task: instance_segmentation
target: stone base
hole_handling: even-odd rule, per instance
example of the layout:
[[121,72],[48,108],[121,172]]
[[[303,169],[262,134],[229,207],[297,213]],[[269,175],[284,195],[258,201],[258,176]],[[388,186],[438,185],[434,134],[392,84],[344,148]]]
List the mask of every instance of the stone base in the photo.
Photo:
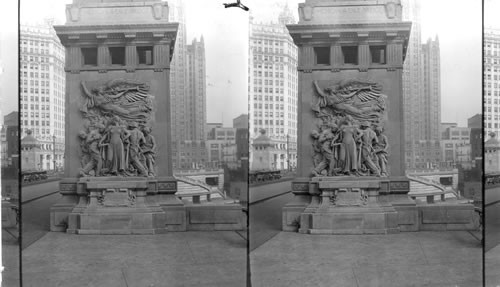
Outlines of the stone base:
[[242,208],[240,204],[233,203],[229,204],[222,203],[218,204],[208,204],[206,205],[194,204],[186,206],[187,216],[187,230],[194,231],[206,231],[239,230],[243,230],[244,226],[243,217],[244,219]]
[[411,232],[423,230],[439,231],[452,230],[476,230],[478,226],[475,220],[474,206],[470,204],[447,202],[439,204],[418,204],[407,195],[409,186],[408,180],[403,177],[387,178],[361,177],[319,177],[306,180],[302,179],[292,182],[292,190],[295,196],[294,201],[286,205],[282,211],[283,231],[289,231],[310,234],[384,234],[402,232]]
[[399,232],[397,221],[397,213],[393,207],[383,207],[373,204],[374,205],[359,207],[331,207],[326,210],[319,210],[314,213],[302,213],[299,232],[311,234],[382,234],[395,233]]
[[477,230],[478,228],[474,219],[475,213],[473,204],[462,204],[458,203],[452,204],[444,203],[442,204],[428,204],[418,205],[420,221],[419,230],[432,231],[464,230]]
[[160,209],[144,208],[139,208],[131,210],[124,208],[108,208],[104,209],[96,209],[92,210],[88,209],[81,213],[71,213],[69,216],[69,226],[66,232],[77,234],[147,234],[164,233],[166,229],[163,223],[165,215]]
[[97,178],[63,179],[60,186],[62,198],[58,203],[51,207],[51,231],[57,231],[75,234],[153,234],[177,231],[196,230],[243,230],[244,226],[242,208],[240,204],[216,203],[186,205],[175,196],[176,188],[175,179],[169,178],[156,179],[131,177],[125,178],[101,177]]

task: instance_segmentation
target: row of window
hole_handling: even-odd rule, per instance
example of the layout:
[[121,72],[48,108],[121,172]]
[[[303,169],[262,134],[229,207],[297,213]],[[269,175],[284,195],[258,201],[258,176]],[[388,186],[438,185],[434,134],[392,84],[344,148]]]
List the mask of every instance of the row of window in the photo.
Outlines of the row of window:
[[[257,92],[262,93],[264,91],[266,93],[273,93],[273,88],[267,88],[267,87],[263,89],[262,87],[254,87],[254,92]],[[282,88],[275,88],[274,91],[274,93],[279,94],[284,94],[284,89]]]
[[[153,65],[153,46],[137,46],[136,49],[136,53],[138,64],[143,65]],[[88,48],[81,48],[81,52],[83,57],[83,64],[89,66],[98,66],[98,51],[97,47],[90,47]],[[113,65],[125,65],[125,47],[108,47],[108,51],[110,56],[112,66]]]
[[[254,71],[254,76],[257,77],[257,76],[260,77],[264,76],[265,77],[273,77],[273,73],[272,71],[267,72],[266,70],[264,73],[261,71]],[[284,78],[284,73],[282,72],[275,72],[274,75],[274,77],[283,78]]]
[[[275,124],[276,125],[283,125],[283,126],[285,125],[284,120],[274,120],[276,121],[270,120],[265,120],[265,124],[273,125],[273,121]],[[262,125],[262,120],[259,120],[255,119],[254,122],[255,125],[259,124]]]
[[[341,46],[341,50],[344,64],[358,65],[359,61],[358,53],[358,46]],[[330,59],[331,59],[330,55],[331,51],[330,47],[314,47],[315,65],[331,65]],[[378,64],[386,64],[386,46],[369,46],[370,53],[371,57],[371,63]]]
[[[255,127],[254,129],[254,133],[257,134],[258,134],[261,129],[264,129],[266,132],[266,134],[274,138],[275,137],[279,137],[280,133],[282,135],[284,135],[286,131],[284,128],[263,128]],[[286,134],[294,134],[295,132],[296,131],[292,129],[288,129],[288,133]],[[290,142],[294,142],[295,140],[295,138],[291,137],[289,138]],[[276,132],[276,134],[273,133]]]

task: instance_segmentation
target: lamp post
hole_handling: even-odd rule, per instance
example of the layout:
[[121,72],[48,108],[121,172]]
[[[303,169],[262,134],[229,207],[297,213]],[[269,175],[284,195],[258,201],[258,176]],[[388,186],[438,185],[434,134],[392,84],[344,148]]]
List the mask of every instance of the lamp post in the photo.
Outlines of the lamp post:
[[56,153],[55,148],[56,150],[56,137],[57,136],[53,135],[53,157],[54,171],[56,171],[56,159],[55,157]]

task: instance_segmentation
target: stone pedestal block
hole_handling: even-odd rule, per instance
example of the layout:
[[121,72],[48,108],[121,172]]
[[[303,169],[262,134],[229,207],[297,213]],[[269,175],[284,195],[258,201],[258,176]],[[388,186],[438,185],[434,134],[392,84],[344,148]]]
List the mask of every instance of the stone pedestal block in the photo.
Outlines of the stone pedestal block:
[[186,206],[187,216],[188,221],[187,224],[187,230],[201,230],[205,231],[228,230],[243,230],[244,223],[243,220],[244,216],[241,205],[234,203],[229,204],[225,203],[218,203],[210,204],[204,205],[194,204]]
[[438,231],[455,230],[476,230],[477,228],[474,219],[474,206],[471,204],[461,204],[459,203],[455,204],[446,203],[442,204],[432,204],[418,205],[419,216],[420,220],[420,230]]
[[299,226],[301,214],[305,211],[307,207],[311,205],[311,199],[309,179],[307,178],[296,178],[292,183],[292,192],[294,195],[293,201],[285,205],[282,210],[282,230],[285,231],[296,232],[299,230]]
[[78,204],[84,205],[86,203],[86,199],[81,197],[83,197],[82,191],[78,192],[77,178],[62,178],[59,184],[59,188],[61,196],[57,203],[52,206],[50,210],[50,230],[58,232],[65,232],[69,225],[69,215]]
[[379,202],[381,184],[382,180],[380,178],[368,177],[361,178],[353,177],[340,177],[318,177],[312,178],[309,184],[309,193],[311,197],[309,205],[304,209],[300,216],[300,228],[297,230],[301,233],[320,234],[382,234],[399,232],[398,223],[398,213],[392,205],[383,202]]
[[187,212],[185,206],[171,205],[164,205],[160,207],[163,210],[164,214],[162,218],[164,226],[166,231],[187,231],[186,224],[186,220]]
[[150,234],[161,233],[165,231],[161,220],[164,215],[161,209],[149,208],[139,208],[132,211],[126,208],[118,207],[114,208],[87,210],[80,214],[72,213],[70,216],[70,225],[67,230],[67,233],[86,234]]
[[304,214],[300,219],[309,219],[307,232],[301,220],[301,232],[313,234],[383,234],[399,232],[397,218],[397,213],[394,208],[388,207],[382,207],[377,205],[373,205],[369,207],[334,207],[308,215]]

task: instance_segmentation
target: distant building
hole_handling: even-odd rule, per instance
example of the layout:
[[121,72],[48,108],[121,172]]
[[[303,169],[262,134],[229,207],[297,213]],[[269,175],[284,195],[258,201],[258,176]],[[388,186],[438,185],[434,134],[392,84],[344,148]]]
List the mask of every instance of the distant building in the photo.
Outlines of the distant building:
[[22,171],[26,171],[41,170],[43,169],[43,158],[44,156],[40,141],[35,138],[28,129],[26,136],[21,139],[21,167]]
[[[298,51],[285,25],[296,22],[291,11],[286,5],[278,18],[278,23],[260,23],[251,18],[250,22],[249,57],[249,75],[248,79],[249,89],[249,132],[251,144],[259,135],[260,130],[265,130],[268,137],[280,146],[287,146],[279,151],[278,158],[285,158],[285,169],[289,160],[291,165],[295,166],[297,157],[296,152],[297,148],[298,76],[297,71]],[[250,156],[250,162],[256,157]],[[252,147],[251,153],[255,151]]]
[[185,3],[181,0],[168,1],[169,7],[169,17],[170,21],[179,23],[173,56],[170,68],[171,123],[172,145],[172,161],[173,169],[178,171],[190,169],[199,169],[206,166],[207,159],[206,140],[207,136],[205,128],[206,118],[206,67],[204,42],[203,35],[199,40],[193,39],[190,45],[187,44],[185,11]]
[[485,174],[500,174],[500,142],[497,138],[495,133],[492,132],[489,139],[485,142],[484,146],[485,150],[484,156]]
[[418,140],[413,143],[413,157],[414,163],[410,168],[418,170],[428,169],[432,169],[440,167],[442,159],[441,152],[441,142],[438,140]]
[[470,156],[471,152],[470,148],[470,128],[466,127],[458,127],[456,123],[441,123],[441,162],[442,160],[441,166],[450,167],[455,167],[458,163],[465,162],[470,162]]
[[233,127],[236,131],[237,160],[244,160],[248,165],[249,155],[249,128],[248,130],[249,121],[248,114],[243,114],[233,119]]
[[418,113],[422,117],[420,129],[422,129],[423,139],[438,140],[440,137],[439,125],[441,121],[441,98],[440,55],[439,38],[436,36],[434,40],[428,39],[426,43],[422,45],[423,79],[422,99],[423,101],[422,105],[423,109]]
[[248,161],[249,159],[249,145],[248,128],[237,128],[236,131],[236,156],[237,160],[244,160]]
[[403,69],[403,110],[405,129],[405,156],[406,166],[411,169],[431,168],[439,164],[441,157],[440,150],[437,146],[440,139],[441,103],[440,74],[440,54],[439,41],[437,35],[434,40],[430,39],[422,45],[421,34],[420,1],[416,0],[402,0],[403,20],[412,22],[412,27]]
[[420,161],[423,152],[418,150],[419,145],[418,141],[424,139],[421,134],[419,114],[422,110],[420,101],[421,97],[423,84],[421,67],[422,65],[422,54],[420,19],[420,5],[419,1],[413,0],[402,0],[402,14],[403,20],[412,22],[412,26],[404,63],[402,89],[403,87],[403,101],[404,105],[403,109],[405,140],[405,154],[406,166],[411,169],[417,167],[417,163],[425,164]]
[[172,152],[175,158],[173,156],[173,167],[174,171],[195,170],[204,168],[206,164],[207,153],[206,150],[206,141],[198,141],[184,140],[180,141],[174,142],[172,148]]
[[213,123],[206,126],[211,128],[207,133],[208,137],[206,142],[207,154],[207,167],[214,168],[221,168],[226,164],[230,162],[234,162],[237,160],[237,156],[236,137],[237,129],[233,128],[226,127],[222,127],[223,124]]
[[202,35],[199,42],[195,39],[193,39],[191,44],[186,46],[187,52],[187,100],[185,109],[180,109],[187,114],[184,114],[186,121],[182,125],[182,132],[186,139],[193,140],[205,140],[206,108],[206,70],[204,40]]
[[233,119],[233,128],[239,129],[240,128],[246,129],[248,130],[249,119],[248,114],[241,114],[241,115]]
[[261,170],[283,170],[287,168],[286,148],[284,144],[279,141],[274,140],[267,136],[265,130],[261,129],[261,135],[254,139],[252,143],[252,153],[251,155],[252,159],[250,162],[250,170],[254,171]]
[[469,142],[470,140],[470,128],[466,127],[459,127],[455,124],[456,125],[449,126],[444,129],[441,134],[441,139],[444,140],[459,140]]
[[470,136],[471,156],[471,160],[479,159],[483,157],[483,122],[481,114],[477,114],[472,117],[468,119],[468,128],[470,128]]
[[16,169],[20,166],[18,165],[19,157],[19,126],[18,121],[19,113],[16,111],[10,113],[4,117],[4,124],[1,128],[1,167],[12,167]]
[[487,139],[489,134],[493,131],[496,135],[500,134],[500,29],[485,29],[483,36],[484,53],[483,54],[483,64],[484,82],[483,86],[484,102],[484,139]]
[[32,132],[32,136],[39,141],[41,150],[41,169],[47,170],[54,169],[54,162],[57,168],[63,166],[65,135],[65,73],[64,69],[65,57],[65,51],[50,22],[42,25],[20,25],[20,113],[21,137],[26,136],[28,130]]

